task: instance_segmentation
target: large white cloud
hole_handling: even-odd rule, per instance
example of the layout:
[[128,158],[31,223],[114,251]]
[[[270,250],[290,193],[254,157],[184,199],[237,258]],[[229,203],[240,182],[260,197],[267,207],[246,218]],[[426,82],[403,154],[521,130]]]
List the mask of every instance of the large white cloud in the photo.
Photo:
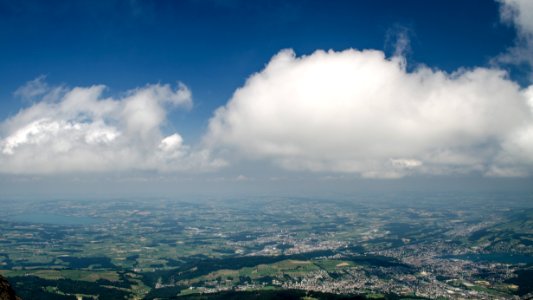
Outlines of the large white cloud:
[[166,111],[172,107],[190,107],[192,103],[191,91],[182,83],[175,90],[169,85],[150,85],[127,92],[122,98],[103,98],[104,86],[78,87],[70,89],[64,88],[51,88],[42,82],[44,78],[40,77],[17,91],[18,95],[27,98],[40,97],[36,102],[0,124],[0,173],[44,173],[136,170],[169,171],[212,168],[222,165],[224,162],[211,160],[207,151],[194,151],[184,144],[181,136],[177,132],[164,137],[161,128],[166,121]]
[[209,125],[205,141],[214,148],[224,147],[250,158],[271,160],[287,169],[319,171],[354,172],[367,177],[400,177],[414,172],[439,174],[471,171],[498,176],[526,175],[533,162],[533,114],[528,102],[532,97],[532,89],[524,90],[508,79],[504,71],[484,68],[461,70],[451,74],[423,67],[411,72],[405,71],[402,57],[386,58],[381,51],[318,51],[308,56],[298,57],[289,49],[276,54],[263,71],[251,76],[244,85],[236,91],[227,105],[217,110]]

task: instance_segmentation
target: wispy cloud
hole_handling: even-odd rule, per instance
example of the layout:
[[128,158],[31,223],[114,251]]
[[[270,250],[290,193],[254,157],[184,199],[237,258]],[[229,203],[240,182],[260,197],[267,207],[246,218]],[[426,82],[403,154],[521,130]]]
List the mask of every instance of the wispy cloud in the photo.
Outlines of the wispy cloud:
[[41,96],[49,92],[50,88],[46,82],[46,76],[42,75],[33,80],[29,81],[25,84],[17,89],[13,94],[17,97],[27,100],[29,99],[33,99],[34,97]]
[[508,64],[525,66],[528,70],[530,82],[533,82],[533,1],[525,0],[498,0],[501,3],[500,14],[503,21],[513,25],[517,30],[517,39],[514,46],[509,48],[507,52],[501,54],[494,59],[495,62],[501,64]]

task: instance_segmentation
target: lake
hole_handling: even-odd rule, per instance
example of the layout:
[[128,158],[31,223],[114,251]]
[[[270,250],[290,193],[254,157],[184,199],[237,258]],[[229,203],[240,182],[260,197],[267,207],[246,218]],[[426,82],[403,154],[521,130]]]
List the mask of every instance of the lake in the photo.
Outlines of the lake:
[[474,254],[454,255],[450,255],[444,256],[441,258],[453,259],[453,258],[457,259],[468,260],[475,262],[494,262],[511,264],[526,263],[533,263],[533,256],[524,254],[502,253],[488,253],[484,254]]

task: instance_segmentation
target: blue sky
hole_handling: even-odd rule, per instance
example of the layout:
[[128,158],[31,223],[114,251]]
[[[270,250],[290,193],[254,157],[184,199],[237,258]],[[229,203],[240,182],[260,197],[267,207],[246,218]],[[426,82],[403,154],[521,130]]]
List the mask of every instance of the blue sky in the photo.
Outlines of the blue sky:
[[420,1],[209,0],[155,1],[0,1],[0,172],[4,181],[17,177],[91,176],[95,174],[139,178],[206,178],[239,182],[261,178],[274,183],[287,178],[322,178],[345,181],[353,178],[392,179],[415,177],[529,178],[533,167],[533,98],[531,67],[533,60],[533,29],[531,4],[524,0]]

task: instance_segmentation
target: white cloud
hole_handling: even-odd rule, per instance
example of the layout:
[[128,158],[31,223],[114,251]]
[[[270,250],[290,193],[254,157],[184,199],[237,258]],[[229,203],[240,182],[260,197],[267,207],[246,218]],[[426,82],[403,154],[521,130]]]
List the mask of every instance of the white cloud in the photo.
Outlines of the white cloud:
[[47,92],[49,88],[45,81],[44,82],[45,78],[46,77],[41,75],[35,79],[28,82],[24,85],[18,88],[14,93],[14,95],[23,98],[31,98],[36,96],[41,95]]
[[45,80],[47,76],[41,75],[33,80],[29,81],[24,85],[18,88],[13,94],[17,97],[19,97],[25,100],[30,100],[35,97],[40,96],[46,94],[50,91],[50,87],[48,85]]
[[470,70],[461,70],[451,74],[423,67],[411,72],[405,71],[402,57],[385,58],[381,51],[318,51],[308,56],[298,57],[289,49],[276,54],[263,71],[251,76],[244,85],[236,91],[227,105],[217,110],[210,122],[205,140],[212,148],[226,148],[252,159],[270,160],[286,169],[359,173],[366,177],[400,177],[414,173],[448,174],[453,173],[479,172],[494,176],[510,176],[525,175],[533,163],[533,112],[527,101],[531,101],[531,89],[525,91],[508,79],[504,70],[477,68]]
[[[500,13],[502,20],[505,22],[513,24],[517,30],[517,38],[516,45],[508,49],[508,52],[502,54],[496,58],[496,61],[509,64],[524,64],[528,65],[531,71],[533,71],[533,1],[529,0],[498,0],[501,4]],[[530,73],[530,79],[533,80],[533,72]]]
[[502,5],[500,13],[504,21],[513,22],[516,26],[520,32],[520,34],[526,35],[529,34],[533,34],[533,2],[529,0],[499,0]]
[[206,150],[193,150],[188,146],[183,144],[183,139],[177,132],[164,137],[161,129],[166,121],[166,111],[172,107],[192,107],[192,96],[190,90],[182,83],[175,89],[168,85],[150,85],[130,91],[120,98],[104,98],[102,95],[106,87],[100,86],[49,89],[41,76],[19,90],[19,94],[33,97],[40,96],[42,100],[36,102],[0,124],[0,173],[47,173],[137,170],[174,171],[195,169],[202,170],[215,168],[224,162],[212,160]]

